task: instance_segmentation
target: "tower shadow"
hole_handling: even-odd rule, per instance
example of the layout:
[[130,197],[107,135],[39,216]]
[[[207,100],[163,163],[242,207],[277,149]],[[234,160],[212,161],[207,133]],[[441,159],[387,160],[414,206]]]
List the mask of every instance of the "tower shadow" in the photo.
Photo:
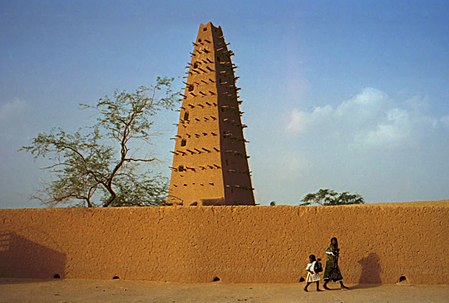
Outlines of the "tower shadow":
[[361,274],[358,283],[354,288],[364,288],[375,287],[380,286],[382,282],[381,279],[380,274],[382,270],[380,263],[380,257],[375,253],[371,253],[367,256],[362,258],[358,262],[361,266]]
[[25,279],[63,279],[65,275],[65,268],[66,258],[65,254],[59,252],[32,241],[14,232],[4,230],[0,232],[0,278]]

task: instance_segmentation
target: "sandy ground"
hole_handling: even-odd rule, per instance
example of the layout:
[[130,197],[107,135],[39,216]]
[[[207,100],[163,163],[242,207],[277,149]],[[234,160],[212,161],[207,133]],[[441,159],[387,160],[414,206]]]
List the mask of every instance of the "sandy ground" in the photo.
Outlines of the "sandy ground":
[[335,290],[316,293],[312,284],[308,293],[303,291],[304,284],[225,284],[219,283],[197,284],[164,283],[158,282],[112,280],[108,281],[96,280],[55,280],[47,281],[0,279],[0,302],[56,302],[60,303],[67,302],[167,302],[171,303],[186,302],[310,302],[316,303],[325,302],[408,302],[449,302],[449,285],[414,285],[351,286],[351,290]]

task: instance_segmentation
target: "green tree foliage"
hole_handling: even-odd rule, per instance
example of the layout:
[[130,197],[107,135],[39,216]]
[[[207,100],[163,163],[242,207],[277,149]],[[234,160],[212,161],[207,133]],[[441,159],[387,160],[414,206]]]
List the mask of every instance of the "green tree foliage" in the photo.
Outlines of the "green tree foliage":
[[141,158],[130,152],[131,147],[137,143],[148,142],[152,135],[150,131],[153,125],[153,117],[160,111],[173,108],[178,98],[178,93],[173,90],[173,78],[166,78],[158,77],[155,85],[148,87],[140,87],[135,92],[115,91],[112,98],[106,97],[102,98],[94,105],[81,104],[82,109],[94,110],[96,114],[96,121],[93,125],[81,128],[72,134],[60,129],[55,129],[48,133],[41,133],[33,139],[30,145],[21,147],[21,150],[29,152],[36,158],[46,159],[52,164],[44,168],[52,173],[53,179],[43,184],[41,189],[33,196],[44,204],[50,206],[55,206],[60,204],[93,207],[152,205],[160,205],[166,197],[167,189],[167,180],[143,167],[147,164],[158,160],[154,158]]
[[337,205],[362,204],[365,204],[363,197],[357,194],[352,194],[347,192],[339,193],[329,189],[320,189],[318,192],[305,195],[300,204],[301,206],[316,205],[328,206]]

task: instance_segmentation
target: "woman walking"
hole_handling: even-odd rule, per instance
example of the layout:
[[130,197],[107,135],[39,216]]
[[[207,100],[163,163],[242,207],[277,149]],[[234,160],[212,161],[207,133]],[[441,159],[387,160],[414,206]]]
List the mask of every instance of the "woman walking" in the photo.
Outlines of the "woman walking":
[[327,290],[330,290],[327,286],[328,282],[332,280],[334,282],[339,282],[342,289],[350,289],[343,284],[343,278],[340,271],[338,264],[339,254],[340,251],[338,247],[338,242],[337,238],[333,237],[329,246],[326,252],[327,257],[324,275],[324,283],[323,287]]

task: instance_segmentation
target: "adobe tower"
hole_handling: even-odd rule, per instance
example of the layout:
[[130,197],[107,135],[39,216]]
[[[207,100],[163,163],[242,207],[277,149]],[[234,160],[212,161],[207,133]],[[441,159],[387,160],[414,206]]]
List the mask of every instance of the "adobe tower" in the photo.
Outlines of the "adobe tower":
[[181,108],[177,134],[175,138],[175,146],[171,177],[167,204],[178,205],[255,205],[253,192],[245,145],[246,141],[243,136],[243,128],[247,126],[242,123],[239,108],[238,89],[235,85],[237,78],[234,74],[235,65],[231,61],[232,51],[228,50],[221,27],[216,27],[210,22],[205,25],[201,24],[194,45],[191,61],[188,67],[187,80]]

